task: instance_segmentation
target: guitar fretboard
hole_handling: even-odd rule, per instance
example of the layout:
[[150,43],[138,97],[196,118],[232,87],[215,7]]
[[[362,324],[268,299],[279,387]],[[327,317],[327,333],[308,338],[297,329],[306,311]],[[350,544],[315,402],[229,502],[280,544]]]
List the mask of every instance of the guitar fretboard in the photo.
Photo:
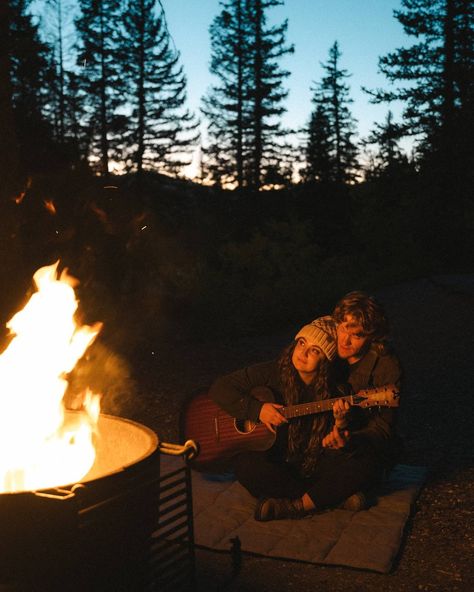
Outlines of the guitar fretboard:
[[363,390],[353,395],[287,406],[279,410],[287,419],[324,412],[331,411],[336,400],[341,400],[349,402],[350,404],[365,407],[382,406],[397,407],[399,403],[399,395],[398,391],[394,385],[388,385],[379,388]]
[[353,396],[347,396],[336,399],[328,399],[294,405],[292,405],[279,410],[287,419],[329,411],[331,411],[336,400],[341,400],[347,401],[351,404],[355,404]]

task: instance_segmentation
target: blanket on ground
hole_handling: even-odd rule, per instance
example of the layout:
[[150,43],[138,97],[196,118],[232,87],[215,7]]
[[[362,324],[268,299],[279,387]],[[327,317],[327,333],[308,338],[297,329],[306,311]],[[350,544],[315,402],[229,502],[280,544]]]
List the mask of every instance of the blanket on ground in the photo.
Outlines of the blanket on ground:
[[[404,465],[397,465],[378,494],[376,504],[367,510],[358,512],[336,509],[309,516],[299,520],[282,520],[267,522],[256,522],[253,517],[255,499],[236,481],[193,472],[192,479],[195,545],[221,551],[230,551],[237,538],[243,552],[276,558],[297,560],[319,564],[347,566],[387,573],[391,570],[401,545],[404,528],[414,502],[426,476],[426,468]],[[176,465],[176,459],[164,458],[162,473]]]

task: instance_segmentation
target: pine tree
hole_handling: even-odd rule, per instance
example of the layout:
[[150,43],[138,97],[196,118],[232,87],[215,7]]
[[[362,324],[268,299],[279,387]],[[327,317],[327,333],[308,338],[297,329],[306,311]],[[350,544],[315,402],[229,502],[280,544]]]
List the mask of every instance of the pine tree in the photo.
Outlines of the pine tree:
[[67,75],[66,56],[72,49],[72,44],[68,39],[66,29],[71,23],[70,17],[73,7],[69,0],[46,0],[44,26],[47,36],[50,41],[52,49],[50,60],[54,77],[52,83],[53,90],[50,105],[50,117],[54,125],[56,139],[61,146],[66,145],[67,127]]
[[392,90],[379,89],[369,92],[374,102],[402,101],[407,104],[403,113],[408,132],[418,138],[425,152],[429,153],[444,146],[443,151],[452,154],[453,140],[457,145],[460,135],[470,136],[473,129],[472,108],[473,104],[474,70],[473,40],[474,32],[474,4],[468,0],[402,0],[402,9],[394,12],[396,18],[402,25],[406,34],[414,37],[419,41],[409,48],[400,48],[380,58],[379,69],[392,84],[399,84]]
[[72,162],[77,163],[82,162],[86,167],[90,167],[88,161],[90,148],[89,135],[89,127],[86,115],[87,111],[86,104],[87,98],[83,91],[82,76],[82,72],[71,70],[65,71],[65,86],[64,90],[65,94],[65,138]]
[[345,69],[341,69],[339,64],[341,55],[337,41],[330,49],[328,62],[321,64],[326,73],[319,82],[313,88],[314,93],[313,100],[315,107],[309,128],[309,138],[307,152],[308,170],[313,179],[329,180],[338,183],[346,183],[355,180],[358,166],[357,159],[357,147],[353,139],[355,132],[356,123],[350,111],[349,106],[353,101],[349,95],[350,88],[345,82],[350,76]]
[[251,64],[249,44],[249,27],[246,10],[246,0],[221,0],[222,11],[214,20],[210,27],[211,45],[211,55],[210,70],[219,80],[219,85],[212,86],[203,100],[202,110],[208,121],[208,134],[209,144],[204,150],[206,170],[210,179],[220,185],[235,182],[240,189],[248,184],[247,164],[250,147],[247,143],[247,138],[250,127],[249,98],[251,79]]
[[378,177],[382,175],[393,175],[397,172],[401,172],[401,167],[407,167],[408,163],[408,159],[399,146],[399,142],[404,134],[404,126],[393,121],[393,114],[390,109],[383,124],[376,123],[374,128],[366,139],[361,143],[365,146],[372,145],[376,145],[378,149],[374,156],[374,160],[370,167],[370,171],[366,168],[366,173],[369,172],[371,177]]
[[379,68],[391,84],[394,90],[370,90],[374,102],[399,100],[405,103],[403,115],[407,132],[416,138],[419,155],[419,166],[422,189],[416,196],[422,215],[418,232],[425,244],[430,245],[429,255],[435,259],[437,265],[455,260],[458,265],[464,253],[472,252],[472,231],[468,221],[473,219],[472,194],[474,164],[471,139],[474,133],[473,99],[474,95],[474,44],[474,5],[472,0],[402,0],[402,8],[394,13],[408,35],[417,39],[413,45],[397,49],[379,59]]
[[30,0],[9,0],[10,16],[9,22],[10,78],[16,130],[20,151],[20,159],[25,170],[30,172],[51,166],[54,156],[53,128],[47,118],[48,107],[50,96],[52,73],[49,60],[51,49],[48,44],[41,40],[38,26],[28,12]]
[[109,174],[109,159],[120,160],[121,156],[119,152],[121,137],[125,127],[125,115],[118,110],[125,105],[123,74],[119,57],[121,0],[80,0],[81,15],[75,20],[79,39],[79,47],[78,64],[81,68],[80,73],[80,84],[85,102],[84,122],[87,132],[90,153],[89,157],[103,176]]
[[306,167],[300,172],[304,182],[315,182],[328,183],[332,178],[332,164],[330,134],[330,123],[328,115],[324,106],[319,102],[311,116],[307,132],[308,137],[305,151],[306,155]]
[[20,168],[18,143],[13,111],[10,57],[11,53],[10,42],[10,21],[12,14],[8,3],[2,2],[0,6],[0,180],[0,196],[1,218],[5,219],[4,205],[15,194],[19,187]]
[[238,188],[260,189],[265,182],[280,177],[281,155],[286,149],[285,136],[279,119],[285,110],[282,104],[287,94],[281,83],[290,74],[279,67],[279,60],[285,55],[292,52],[293,48],[285,45],[287,22],[270,28],[267,24],[267,10],[281,4],[281,0],[221,0],[222,10],[211,25],[211,71],[219,80],[219,84],[213,86],[203,100],[203,111],[207,118],[209,143],[207,150],[206,166],[213,179],[236,184]]
[[52,47],[53,51],[51,57],[52,67],[55,74],[54,79],[54,86],[53,101],[51,101],[51,113],[54,123],[55,135],[61,145],[65,144],[65,61],[64,57],[65,47],[65,38],[64,29],[65,25],[64,14],[64,5],[63,0],[47,0],[46,5],[46,22],[53,38]]
[[84,141],[85,137],[84,125],[80,124],[85,112],[84,105],[84,94],[81,92],[74,60],[74,38],[72,31],[73,18],[75,7],[71,0],[44,0],[41,13],[43,34],[51,45],[51,51],[49,56],[50,70],[50,93],[47,108],[47,116],[54,130],[55,141],[60,148],[62,160],[68,164],[72,163],[76,164],[79,160],[87,158],[88,148]]
[[294,51],[293,46],[284,45],[288,26],[287,19],[280,25],[271,27],[267,25],[266,10],[283,4],[283,0],[249,0],[247,4],[252,34],[250,47],[253,63],[253,75],[250,96],[252,104],[252,136],[253,152],[251,162],[251,186],[255,191],[261,188],[263,178],[268,177],[268,171],[278,169],[279,155],[282,149],[281,141],[288,133],[281,128],[280,118],[286,110],[282,103],[289,93],[282,86],[282,82],[290,73],[280,68],[278,64],[279,60],[287,54]]
[[122,61],[126,73],[129,101],[132,111],[127,123],[132,132],[126,136],[129,147],[127,152],[131,167],[141,172],[143,168],[157,167],[161,171],[176,172],[190,162],[189,155],[199,136],[196,131],[199,124],[184,107],[186,99],[186,79],[182,68],[179,64],[180,54],[174,47],[167,26],[164,11],[157,9],[157,0],[128,0],[123,19],[123,42]]

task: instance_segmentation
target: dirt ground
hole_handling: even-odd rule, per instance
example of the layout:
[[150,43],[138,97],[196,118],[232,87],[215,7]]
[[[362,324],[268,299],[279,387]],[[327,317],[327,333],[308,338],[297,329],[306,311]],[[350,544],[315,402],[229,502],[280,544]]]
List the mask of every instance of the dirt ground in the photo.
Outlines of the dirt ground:
[[[386,575],[340,567],[330,567],[244,555],[240,568],[234,568],[231,555],[198,550],[196,557],[198,591],[260,592],[307,591],[329,592],[372,591],[470,591],[474,589],[474,471],[472,378],[474,275],[432,277],[385,288],[376,293],[387,309],[393,328],[393,339],[403,363],[406,378],[400,417],[400,429],[406,443],[407,452],[404,462],[429,467],[429,478],[417,501],[405,532],[404,542],[392,572]],[[162,440],[179,441],[177,417],[183,399],[198,387],[209,384],[218,374],[277,355],[299,327],[292,327],[277,334],[201,346],[185,344],[159,352],[150,350],[137,367],[137,379],[146,403],[139,420],[156,430]]]

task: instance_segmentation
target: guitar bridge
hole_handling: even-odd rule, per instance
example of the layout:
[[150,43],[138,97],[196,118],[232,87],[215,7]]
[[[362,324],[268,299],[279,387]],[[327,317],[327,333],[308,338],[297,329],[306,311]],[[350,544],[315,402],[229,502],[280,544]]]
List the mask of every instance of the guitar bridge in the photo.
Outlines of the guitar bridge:
[[216,441],[219,442],[220,438],[219,428],[218,417],[214,417],[214,429],[215,433]]

